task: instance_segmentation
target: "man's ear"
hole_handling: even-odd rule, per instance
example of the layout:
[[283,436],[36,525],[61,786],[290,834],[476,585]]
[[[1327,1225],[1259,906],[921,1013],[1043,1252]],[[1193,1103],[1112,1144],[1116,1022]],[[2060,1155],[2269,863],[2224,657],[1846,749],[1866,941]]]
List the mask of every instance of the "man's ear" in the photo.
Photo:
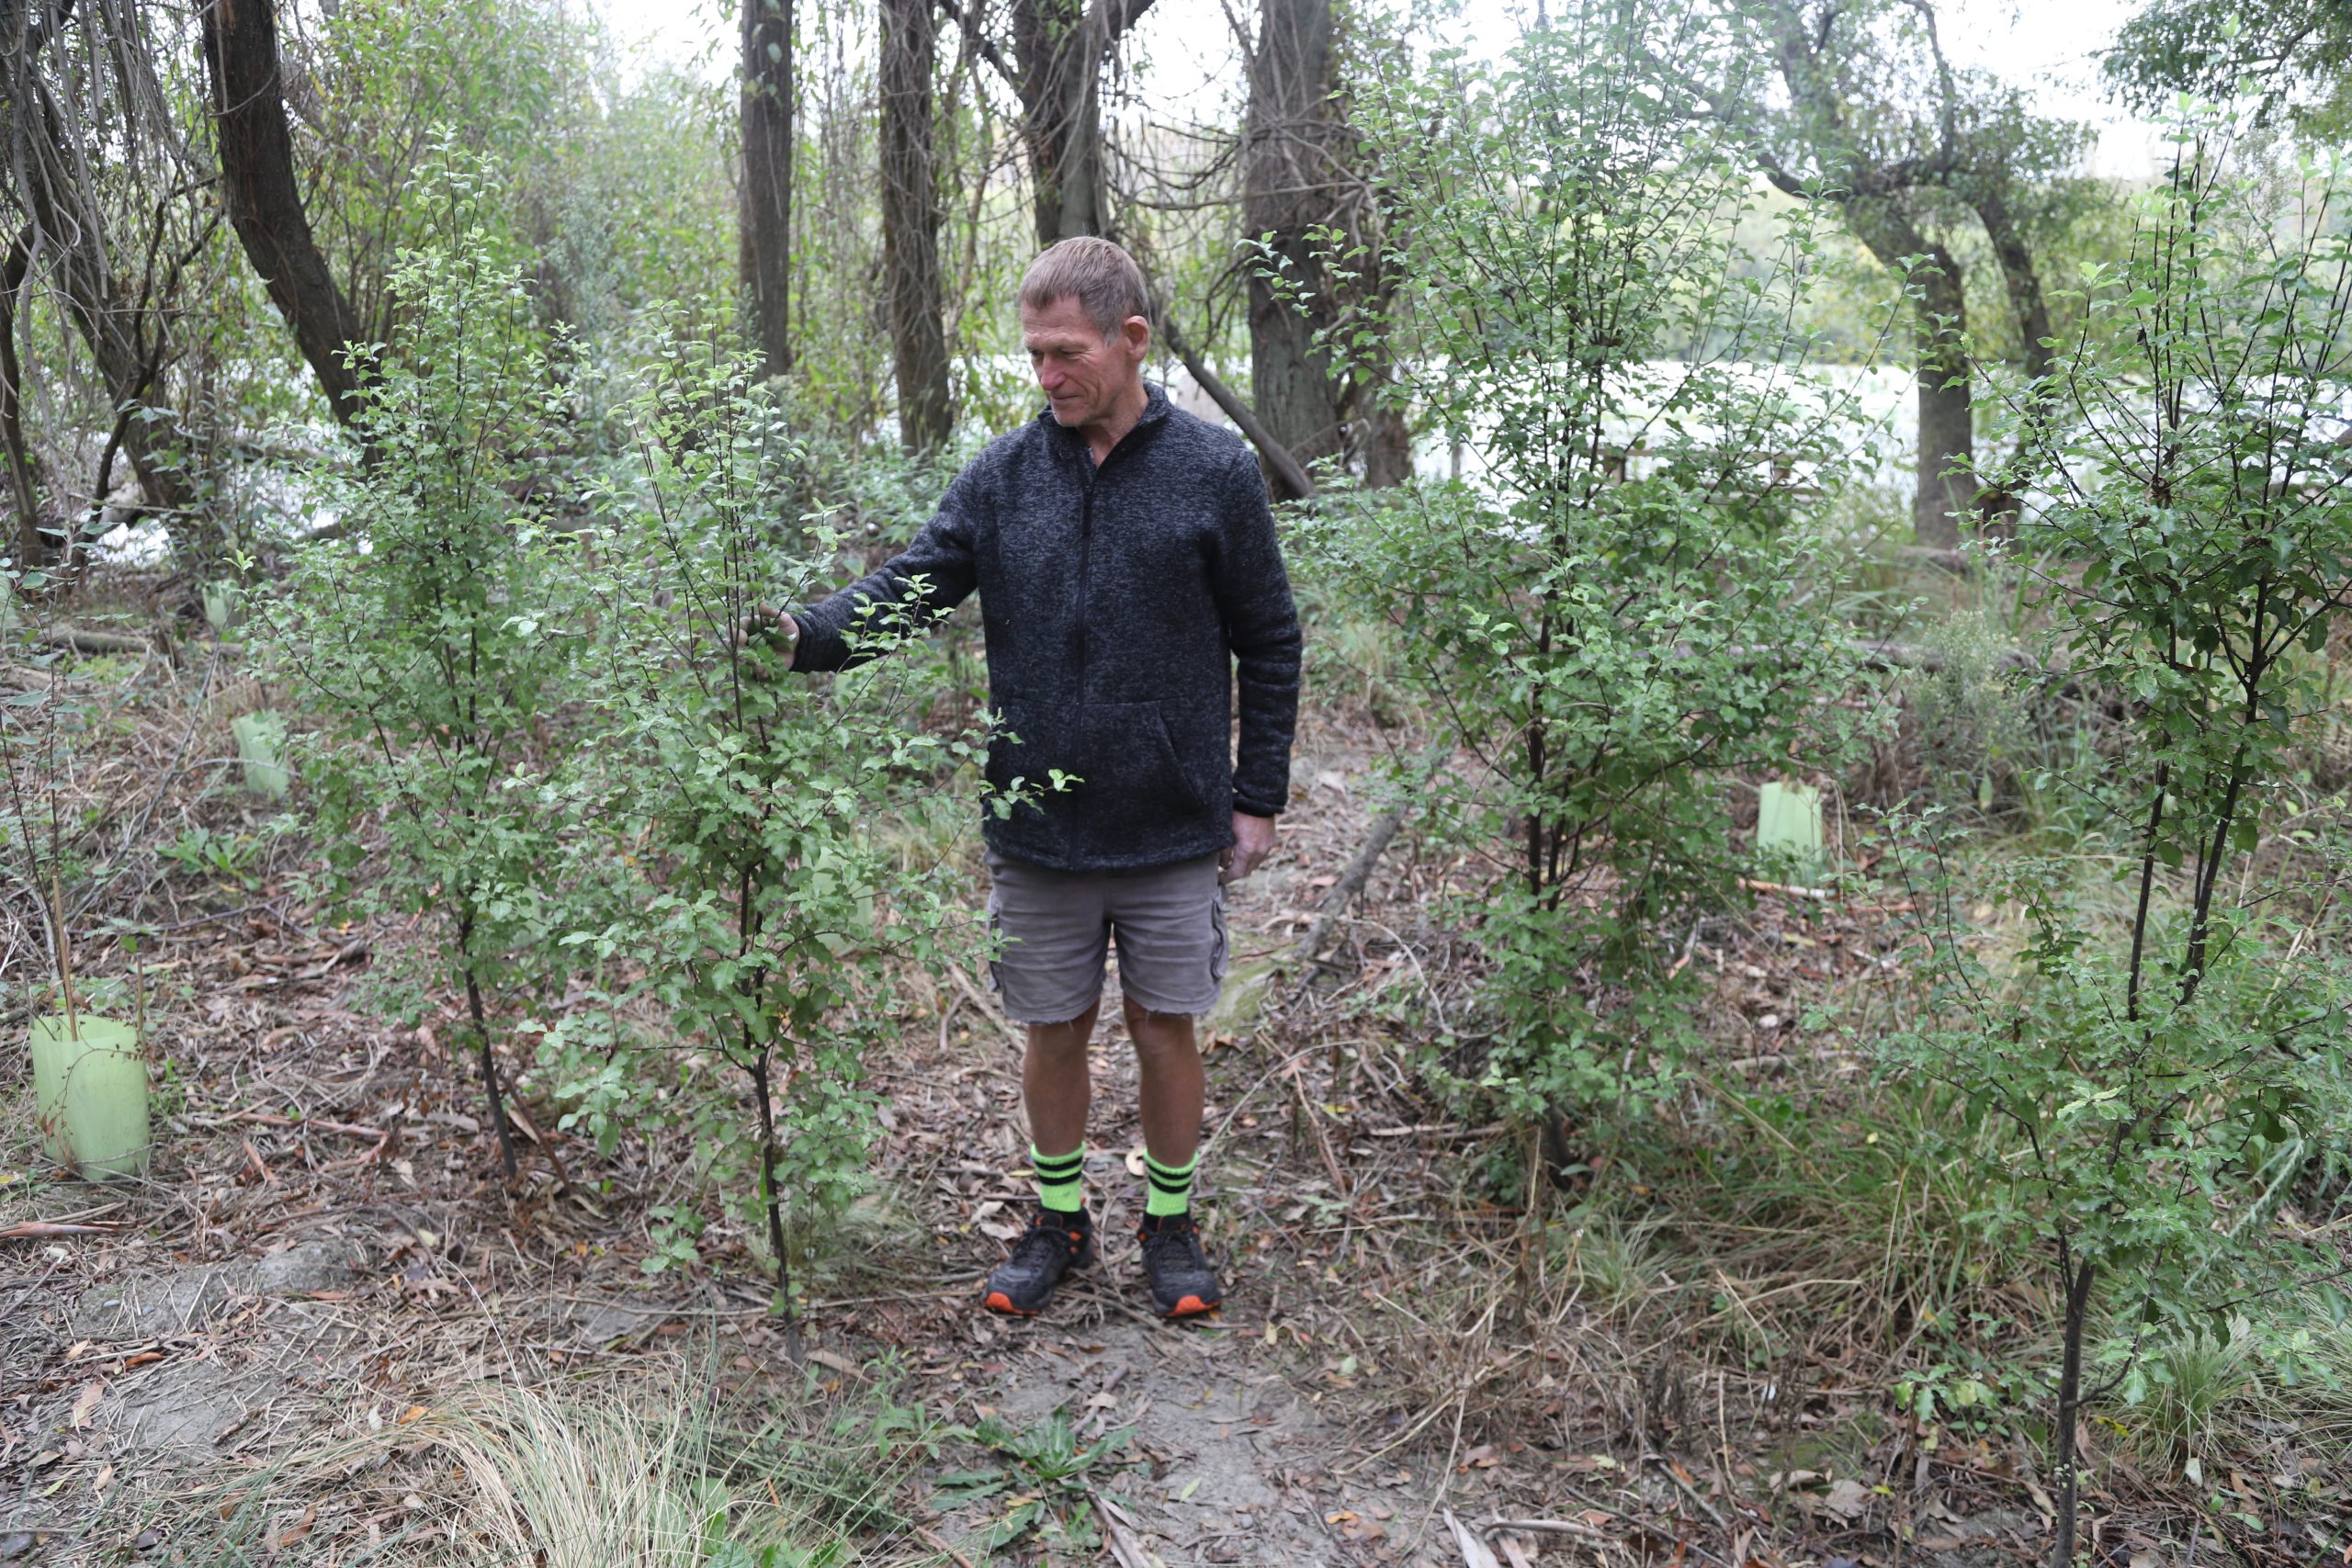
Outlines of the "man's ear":
[[1122,323],[1121,332],[1124,342],[1139,363],[1148,355],[1151,334],[1150,325],[1147,318],[1137,315],[1129,317]]

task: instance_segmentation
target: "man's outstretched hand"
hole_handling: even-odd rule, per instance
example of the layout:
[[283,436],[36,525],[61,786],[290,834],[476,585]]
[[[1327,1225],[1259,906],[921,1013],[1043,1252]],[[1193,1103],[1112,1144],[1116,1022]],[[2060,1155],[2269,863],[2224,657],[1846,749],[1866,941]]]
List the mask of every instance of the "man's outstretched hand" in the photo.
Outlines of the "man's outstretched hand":
[[1219,862],[1219,882],[1231,882],[1250,875],[1270,856],[1276,845],[1276,818],[1259,817],[1237,811],[1232,816],[1233,843],[1221,852]]
[[786,611],[763,604],[739,622],[734,628],[734,643],[740,649],[760,640],[783,655],[787,665],[791,662],[800,633],[796,621]]

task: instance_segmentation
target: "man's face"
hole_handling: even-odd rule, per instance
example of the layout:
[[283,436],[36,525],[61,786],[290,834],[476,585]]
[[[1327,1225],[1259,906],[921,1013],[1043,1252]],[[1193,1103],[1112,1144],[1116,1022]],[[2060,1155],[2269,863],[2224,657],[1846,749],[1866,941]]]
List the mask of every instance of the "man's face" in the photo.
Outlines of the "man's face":
[[1048,400],[1056,422],[1068,428],[1101,423],[1114,412],[1123,394],[1135,386],[1148,348],[1149,325],[1140,317],[1130,317],[1114,335],[1106,341],[1076,298],[1064,296],[1042,309],[1023,305],[1022,313],[1024,339],[1038,384]]

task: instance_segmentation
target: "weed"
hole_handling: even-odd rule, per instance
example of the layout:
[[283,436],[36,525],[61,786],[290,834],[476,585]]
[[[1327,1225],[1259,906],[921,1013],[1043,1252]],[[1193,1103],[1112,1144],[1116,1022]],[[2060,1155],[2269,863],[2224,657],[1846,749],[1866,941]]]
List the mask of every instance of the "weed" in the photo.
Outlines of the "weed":
[[1071,1551],[1093,1552],[1102,1544],[1095,1522],[1091,1478],[1113,1472],[1127,1462],[1118,1458],[1133,1438],[1130,1428],[1115,1428],[1088,1446],[1080,1439],[1066,1409],[1058,1407],[1036,1424],[1019,1429],[994,1416],[983,1420],[969,1432],[970,1438],[993,1452],[1001,1461],[934,1477],[939,1501],[949,1504],[1003,1498],[1003,1511],[988,1525],[979,1540],[991,1553],[1029,1536]]
[[158,855],[188,877],[208,877],[250,891],[259,886],[254,868],[260,844],[253,835],[219,832],[198,824],[184,829],[174,841],[158,849]]

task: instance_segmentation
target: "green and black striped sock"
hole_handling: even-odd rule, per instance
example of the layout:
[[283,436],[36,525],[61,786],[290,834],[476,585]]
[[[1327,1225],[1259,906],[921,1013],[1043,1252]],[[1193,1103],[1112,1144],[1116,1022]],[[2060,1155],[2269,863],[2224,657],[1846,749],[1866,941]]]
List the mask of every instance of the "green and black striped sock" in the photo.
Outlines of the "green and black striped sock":
[[1067,1154],[1049,1156],[1040,1153],[1033,1143],[1029,1152],[1041,1207],[1060,1215],[1084,1214],[1083,1179],[1084,1144],[1082,1140],[1076,1149]]
[[1182,1215],[1188,1213],[1192,1186],[1198,1161],[1197,1152],[1181,1167],[1169,1166],[1147,1154],[1145,1159],[1147,1188],[1145,1213],[1148,1218],[1156,1219]]

